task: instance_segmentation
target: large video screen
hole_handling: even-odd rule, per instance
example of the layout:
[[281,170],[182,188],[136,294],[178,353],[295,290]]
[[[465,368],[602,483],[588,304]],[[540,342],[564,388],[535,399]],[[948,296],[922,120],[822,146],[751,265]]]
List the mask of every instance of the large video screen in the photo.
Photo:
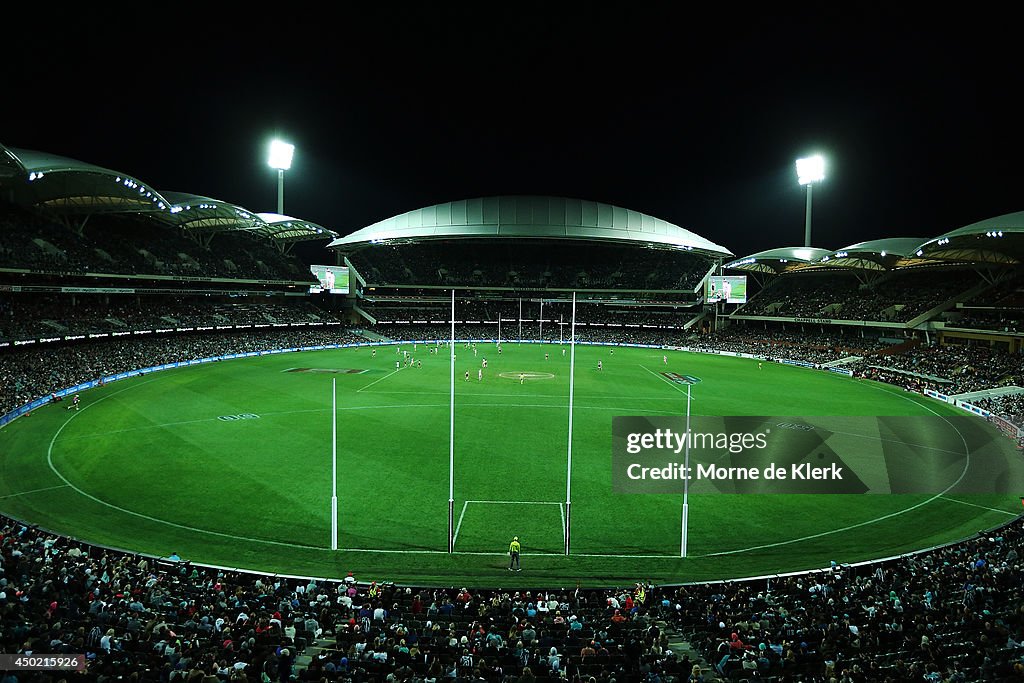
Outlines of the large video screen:
[[717,303],[724,302],[732,304],[744,304],[747,300],[747,276],[711,276],[706,280],[705,291],[705,302],[710,303]]
[[349,294],[349,268],[342,266],[318,265],[310,265],[310,272],[317,278],[319,284],[310,286],[310,293],[317,293],[328,292],[332,294]]

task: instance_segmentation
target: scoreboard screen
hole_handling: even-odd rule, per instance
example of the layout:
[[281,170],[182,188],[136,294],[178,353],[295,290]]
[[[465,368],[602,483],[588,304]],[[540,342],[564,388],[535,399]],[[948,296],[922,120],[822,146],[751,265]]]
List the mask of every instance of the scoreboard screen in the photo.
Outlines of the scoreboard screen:
[[747,276],[711,276],[706,279],[705,290],[705,303],[718,303],[723,302],[733,304],[744,304],[747,300]]
[[318,283],[310,286],[310,293],[313,294],[327,292],[333,294],[349,294],[349,268],[342,266],[318,265],[310,265],[310,272],[317,278]]

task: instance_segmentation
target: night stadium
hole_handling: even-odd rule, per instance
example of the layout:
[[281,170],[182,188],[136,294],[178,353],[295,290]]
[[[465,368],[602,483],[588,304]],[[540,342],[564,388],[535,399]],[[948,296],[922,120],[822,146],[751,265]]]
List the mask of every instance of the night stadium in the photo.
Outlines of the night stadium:
[[[0,146],[0,683],[27,681],[591,681],[832,683],[1017,681],[1024,677],[1024,621],[1020,611],[1024,512],[1024,220],[1015,173],[989,137],[1013,128],[1003,114],[974,118],[951,95],[895,106],[910,81],[861,64],[835,81],[854,91],[870,73],[879,91],[852,105],[838,85],[821,86],[828,112],[847,121],[830,135],[810,113],[778,122],[817,102],[798,93],[790,66],[765,80],[779,94],[765,95],[754,66],[721,65],[682,78],[701,99],[675,93],[676,48],[650,46],[666,66],[606,55],[566,79],[547,70],[591,42],[569,36],[559,51],[493,56],[491,38],[441,30],[436,54],[398,51],[375,67],[346,68],[363,53],[421,35],[415,21],[379,44],[365,36],[344,47],[313,40],[266,72],[282,94],[271,103],[256,75],[232,80],[230,40],[197,72],[153,71],[119,93],[89,92],[80,123],[64,119],[58,106],[118,43],[60,67],[63,89],[15,80],[20,98]],[[882,143],[919,137],[919,185],[887,167]],[[895,33],[881,37],[908,65],[934,41]],[[776,48],[751,27],[726,41],[745,55]],[[949,126],[932,111],[964,122],[963,141],[925,152]],[[832,77],[848,58],[830,57],[811,71]],[[281,108],[275,124],[255,122],[269,103]],[[46,73],[26,57],[18,78]],[[706,56],[697,39],[685,49],[694,61]],[[258,147],[257,161],[238,158],[241,148]],[[964,83],[936,68],[936,83]]]

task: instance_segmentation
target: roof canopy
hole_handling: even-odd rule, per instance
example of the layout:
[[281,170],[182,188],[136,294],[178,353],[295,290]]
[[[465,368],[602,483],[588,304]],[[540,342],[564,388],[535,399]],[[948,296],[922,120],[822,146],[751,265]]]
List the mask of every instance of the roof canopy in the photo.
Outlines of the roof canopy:
[[848,246],[823,256],[818,263],[823,267],[885,271],[894,268],[935,262],[934,260],[918,257],[916,253],[925,238],[889,238],[863,242]]
[[1017,264],[1024,260],[1024,211],[999,216],[974,223],[946,233],[921,245],[919,250],[923,256],[935,259],[963,261],[994,264]]
[[784,247],[759,252],[738,260],[726,264],[722,267],[733,269],[776,274],[814,266],[820,260],[832,252],[828,250],[810,247]]
[[157,212],[168,211],[170,204],[160,193],[146,184],[128,175],[61,156],[21,149],[3,148],[6,169],[10,171],[8,184],[13,188],[16,201],[57,212],[64,213]]
[[261,213],[257,215],[264,225],[258,230],[259,234],[269,237],[277,241],[293,242],[337,238],[337,233],[311,222],[275,213]]
[[100,213],[144,213],[157,220],[195,234],[242,230],[251,232],[279,243],[336,238],[336,233],[314,223],[276,214],[258,214],[238,205],[199,195],[175,192],[160,193],[147,184],[129,175],[60,156],[28,150],[8,148],[0,144],[0,185],[11,189],[18,203],[61,213],[84,215]]
[[882,271],[925,265],[1014,265],[1024,262],[1024,212],[1016,212],[980,221],[946,233],[930,240],[910,237],[881,239],[858,243],[835,251],[805,247],[789,247],[764,251],[724,264],[725,268],[778,274],[788,272],[827,268]]
[[564,239],[630,243],[661,248],[692,250],[715,256],[733,256],[729,250],[681,227],[639,212],[593,201],[553,197],[521,196],[497,196],[449,202],[412,211],[378,222],[332,242],[328,247],[351,251],[374,244],[439,239],[497,238]]

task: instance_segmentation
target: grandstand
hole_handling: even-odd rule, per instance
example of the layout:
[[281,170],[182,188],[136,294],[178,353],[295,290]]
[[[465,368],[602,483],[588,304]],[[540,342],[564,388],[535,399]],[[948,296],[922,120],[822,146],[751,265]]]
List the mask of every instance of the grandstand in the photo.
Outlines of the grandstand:
[[[207,196],[159,191],[129,175],[46,154],[0,147],[0,425],[0,472],[0,604],[6,612],[0,642],[5,652],[89,653],[90,675],[104,680],[358,680],[693,680],[983,681],[1019,679],[1024,626],[1019,615],[1021,527],[1013,491],[981,496],[950,493],[905,505],[877,499],[853,507],[841,500],[710,502],[704,508],[703,554],[682,560],[663,551],[678,535],[678,501],[608,495],[603,468],[611,412],[653,415],[683,411],[683,391],[646,365],[661,363],[697,375],[698,411],[870,410],[949,420],[973,412],[1018,441],[1024,421],[1020,278],[1024,213],[1001,216],[927,239],[897,237],[838,249],[782,248],[742,257],[687,230],[636,211],[583,200],[542,197],[491,197],[450,202],[395,216],[342,237],[312,222],[254,211]],[[551,380],[485,385],[459,379],[460,423],[472,427],[460,454],[466,487],[497,472],[500,492],[520,499],[463,497],[462,554],[439,551],[430,500],[443,498],[425,454],[445,445],[433,428],[447,424],[448,366],[422,347],[450,338],[453,323],[460,357],[482,351],[499,370],[539,370]],[[579,557],[561,555],[563,471],[539,461],[563,458],[566,367],[559,364],[574,328],[579,360],[581,500],[593,493]],[[334,556],[323,545],[321,460],[327,426],[301,417],[324,413],[319,374],[338,380],[344,409],[361,416],[342,425],[352,458],[342,466],[347,546]],[[303,240],[328,241],[356,284],[346,296],[309,295],[314,280],[291,246]],[[703,285],[723,270],[748,275],[756,294],[740,305],[706,303]],[[503,547],[514,524],[532,526],[523,576],[505,574]],[[256,433],[200,431],[251,419],[269,425]],[[404,349],[427,366],[392,372]],[[536,505],[536,515],[513,507],[489,517],[488,505]],[[539,462],[502,452],[506,441]],[[525,400],[501,402],[521,385]]]

